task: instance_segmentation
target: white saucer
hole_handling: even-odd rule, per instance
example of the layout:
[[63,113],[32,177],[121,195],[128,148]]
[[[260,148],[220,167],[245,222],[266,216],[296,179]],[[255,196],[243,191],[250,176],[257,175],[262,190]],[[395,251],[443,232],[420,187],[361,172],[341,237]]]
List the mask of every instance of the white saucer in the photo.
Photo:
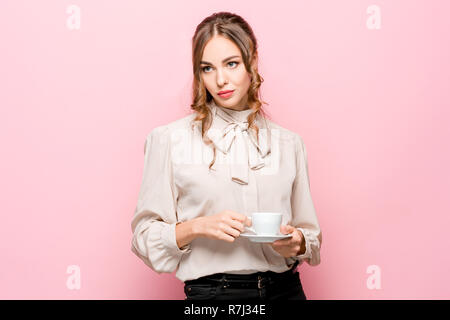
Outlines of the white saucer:
[[270,243],[275,241],[281,239],[292,237],[292,233],[290,234],[285,235],[281,234],[275,235],[257,235],[253,233],[249,233],[245,232],[240,234],[240,236],[247,238],[253,242],[262,242],[266,243],[268,242]]

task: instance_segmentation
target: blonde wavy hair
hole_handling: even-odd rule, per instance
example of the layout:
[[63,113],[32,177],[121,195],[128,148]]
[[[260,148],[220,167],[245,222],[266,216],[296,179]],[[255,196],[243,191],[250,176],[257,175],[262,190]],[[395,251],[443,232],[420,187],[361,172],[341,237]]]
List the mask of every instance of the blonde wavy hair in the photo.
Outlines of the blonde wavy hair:
[[[214,36],[220,35],[234,42],[239,48],[247,71],[251,76],[251,82],[248,92],[248,106],[253,112],[249,114],[247,119],[250,129],[254,129],[257,141],[259,142],[259,127],[254,123],[258,113],[264,118],[268,117],[262,107],[262,103],[268,104],[259,98],[260,94],[259,89],[264,80],[258,72],[257,64],[258,54],[258,47],[256,38],[249,24],[241,16],[227,12],[219,12],[211,15],[204,19],[197,27],[194,35],[192,39],[192,49],[193,71],[194,76],[193,85],[193,100],[191,107],[196,113],[196,118],[192,121],[201,121],[202,126],[202,138],[208,145],[213,142],[209,139],[205,139],[205,134],[211,126],[212,118],[211,112],[207,105],[213,98],[211,94],[206,89],[200,74],[200,63],[206,43]],[[216,158],[216,148],[213,146],[214,158],[210,164],[209,169],[214,165]]]

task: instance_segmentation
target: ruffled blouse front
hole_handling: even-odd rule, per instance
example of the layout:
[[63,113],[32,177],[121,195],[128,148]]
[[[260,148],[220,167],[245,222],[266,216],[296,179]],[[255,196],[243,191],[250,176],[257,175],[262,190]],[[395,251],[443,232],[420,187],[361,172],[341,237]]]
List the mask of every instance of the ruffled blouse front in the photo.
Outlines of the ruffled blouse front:
[[[152,269],[159,273],[176,271],[176,276],[183,282],[216,273],[251,273],[262,271],[282,272],[288,270],[295,260],[304,261],[313,266],[320,263],[320,250],[322,235],[311,196],[306,151],[303,139],[298,135],[257,114],[256,125],[260,128],[258,136],[248,127],[247,118],[252,109],[237,111],[218,106],[212,100],[208,105],[212,115],[211,127],[202,139],[200,121],[194,121],[195,113],[165,125],[154,128],[147,136],[144,147],[144,160],[143,177],[131,226],[133,234],[131,250]],[[227,209],[251,216],[252,212],[282,212],[282,224],[292,225],[303,233],[307,252],[296,257],[284,258],[267,243],[254,243],[243,237],[239,237],[232,242],[201,237],[182,248],[177,247],[175,229],[176,224],[199,217],[216,214]],[[213,147],[217,148],[214,164],[210,171],[209,166],[214,157]],[[207,144],[208,139],[213,143]]]

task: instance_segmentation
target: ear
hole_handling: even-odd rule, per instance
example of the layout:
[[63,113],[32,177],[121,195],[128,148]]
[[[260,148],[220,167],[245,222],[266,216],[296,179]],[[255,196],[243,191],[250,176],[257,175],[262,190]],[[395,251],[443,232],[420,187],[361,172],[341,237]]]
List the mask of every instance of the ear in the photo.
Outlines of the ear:
[[253,67],[251,68],[256,68],[258,65],[258,58],[257,53],[255,53],[250,60],[250,65]]

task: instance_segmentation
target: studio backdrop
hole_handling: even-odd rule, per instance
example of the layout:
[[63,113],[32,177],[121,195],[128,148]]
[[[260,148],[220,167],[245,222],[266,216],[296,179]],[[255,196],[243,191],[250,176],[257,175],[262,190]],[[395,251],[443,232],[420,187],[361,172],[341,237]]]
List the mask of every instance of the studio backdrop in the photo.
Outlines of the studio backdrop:
[[262,76],[261,97],[268,115],[276,122],[301,136],[307,148],[311,193],[323,234],[320,265],[312,267],[304,262],[298,269],[308,299],[449,299],[450,264],[448,232],[450,225],[449,115],[450,95],[450,3],[444,0],[247,1],[177,1],[7,0],[0,3],[0,132],[1,148],[0,299],[184,299],[183,285],[173,273],[156,274],[131,252],[131,221],[136,205],[143,172],[145,139],[152,129],[190,114],[192,99],[192,68],[191,41],[197,25],[213,12],[228,11],[240,15],[250,23],[259,43],[259,72]]

